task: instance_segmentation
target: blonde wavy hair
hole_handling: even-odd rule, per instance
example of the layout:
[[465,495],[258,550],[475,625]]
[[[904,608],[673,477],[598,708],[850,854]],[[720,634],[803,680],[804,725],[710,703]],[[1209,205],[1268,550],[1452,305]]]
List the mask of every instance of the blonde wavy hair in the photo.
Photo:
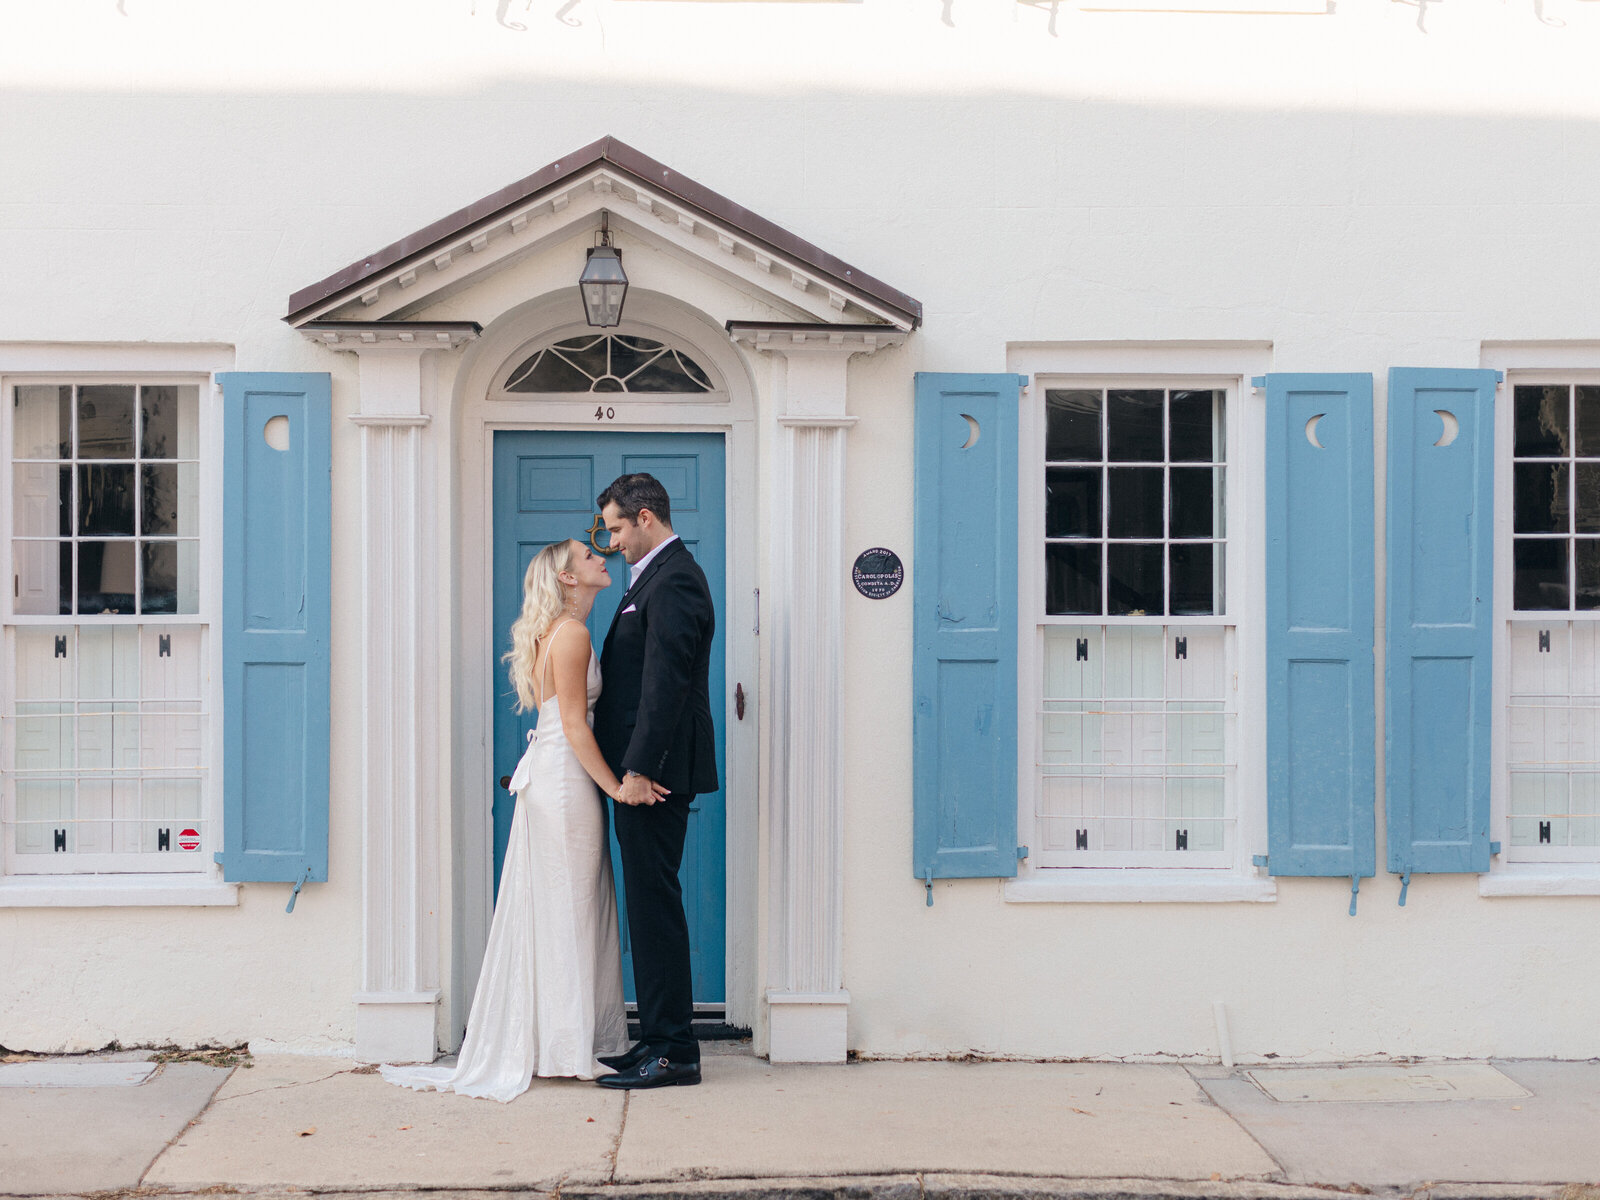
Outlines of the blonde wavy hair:
[[570,569],[577,550],[577,544],[572,538],[547,545],[532,559],[525,573],[523,606],[511,628],[512,649],[503,656],[508,665],[510,681],[518,697],[517,713],[524,713],[536,707],[535,674],[539,640],[547,634],[566,609],[567,595],[558,577],[559,573]]

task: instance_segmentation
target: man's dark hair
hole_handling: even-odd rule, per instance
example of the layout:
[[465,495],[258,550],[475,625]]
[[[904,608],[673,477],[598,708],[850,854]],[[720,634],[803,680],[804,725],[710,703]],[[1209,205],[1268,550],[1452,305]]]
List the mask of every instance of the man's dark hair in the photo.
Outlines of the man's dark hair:
[[608,504],[616,504],[621,516],[636,523],[642,510],[649,509],[664,527],[671,529],[670,501],[664,486],[653,476],[647,473],[636,473],[619,476],[597,498],[597,507],[603,511]]

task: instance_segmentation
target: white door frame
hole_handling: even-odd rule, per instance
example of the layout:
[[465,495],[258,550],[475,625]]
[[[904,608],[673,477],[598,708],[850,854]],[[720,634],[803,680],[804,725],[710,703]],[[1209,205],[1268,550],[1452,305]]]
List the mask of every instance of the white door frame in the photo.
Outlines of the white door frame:
[[[498,317],[468,349],[455,378],[455,485],[459,558],[455,589],[454,815],[451,832],[454,911],[450,979],[451,1002],[442,1041],[453,1049],[468,1014],[492,916],[492,872],[481,867],[492,860],[492,817],[487,798],[495,785],[492,684],[493,660],[493,439],[499,430],[596,430],[724,433],[726,440],[726,592],[723,618],[726,660],[725,772],[727,881],[726,1002],[728,1023],[754,1028],[758,1010],[758,849],[759,711],[735,720],[731,693],[741,683],[749,706],[760,693],[756,598],[760,564],[755,384],[746,361],[724,331],[703,314],[663,295],[629,293],[625,322],[615,332],[653,337],[686,349],[725,383],[727,389],[697,397],[636,395],[491,397],[491,388],[511,356],[531,344],[588,330],[574,288],[530,302]],[[615,419],[595,420],[597,398],[615,410]]]

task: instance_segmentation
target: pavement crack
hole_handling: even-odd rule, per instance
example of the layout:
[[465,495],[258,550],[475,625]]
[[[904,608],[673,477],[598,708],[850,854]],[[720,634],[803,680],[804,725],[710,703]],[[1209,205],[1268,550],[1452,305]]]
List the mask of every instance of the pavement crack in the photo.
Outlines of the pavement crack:
[[312,1079],[263,1087],[217,1099],[213,1103],[218,1104],[258,1095],[277,1090],[286,1090],[314,1085],[340,1075],[356,1073],[360,1068],[347,1068],[331,1072],[327,1075]]
[[[141,1189],[145,1188],[145,1181],[157,1162],[183,1137],[202,1120],[205,1114],[216,1101],[216,1094],[239,1068],[234,1067],[218,1082],[194,1116],[157,1150],[138,1177],[136,1188]],[[164,1064],[156,1072],[161,1073],[164,1069]]]
[[631,1090],[624,1089],[622,1112],[618,1130],[609,1158],[609,1167],[607,1175],[607,1183],[613,1185],[616,1181],[616,1173],[619,1156],[627,1121],[631,1098]]

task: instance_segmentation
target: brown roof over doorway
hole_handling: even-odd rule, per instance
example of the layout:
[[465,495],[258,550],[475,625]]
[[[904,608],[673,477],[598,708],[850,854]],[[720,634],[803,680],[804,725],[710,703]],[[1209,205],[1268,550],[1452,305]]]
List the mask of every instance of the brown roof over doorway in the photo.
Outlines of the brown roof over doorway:
[[411,259],[422,259],[478,226],[492,225],[506,211],[564,186],[583,173],[602,163],[705,217],[769,248],[775,260],[788,260],[826,278],[843,293],[860,295],[903,318],[914,329],[922,322],[921,303],[712,190],[685,177],[614,138],[608,136],[554,162],[528,176],[430,224],[292,295],[285,321],[295,325],[331,299],[362,292],[367,281]]

